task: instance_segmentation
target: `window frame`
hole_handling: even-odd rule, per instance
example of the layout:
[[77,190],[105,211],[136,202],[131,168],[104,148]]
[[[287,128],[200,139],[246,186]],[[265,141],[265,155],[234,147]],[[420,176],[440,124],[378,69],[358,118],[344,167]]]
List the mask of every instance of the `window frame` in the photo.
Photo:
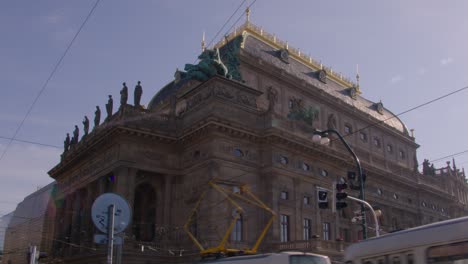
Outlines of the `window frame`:
[[280,215],[280,242],[289,242],[290,240],[289,219],[289,215],[281,214]]
[[323,222],[322,225],[322,240],[331,240],[331,223],[329,222]]
[[284,191],[281,191],[280,195],[280,199],[283,200],[289,200],[289,195],[288,191],[282,190]]
[[312,237],[312,220],[309,218],[303,218],[303,240],[310,240]]

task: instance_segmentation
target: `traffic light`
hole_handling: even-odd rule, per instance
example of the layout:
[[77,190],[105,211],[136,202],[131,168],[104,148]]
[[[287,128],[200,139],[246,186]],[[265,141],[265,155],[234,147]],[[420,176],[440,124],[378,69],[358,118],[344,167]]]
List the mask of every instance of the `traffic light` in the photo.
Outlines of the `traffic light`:
[[328,207],[328,192],[326,190],[322,189],[318,189],[318,200],[319,208],[322,209],[327,209]]
[[347,184],[344,182],[342,183],[337,183],[336,186],[336,209],[342,209],[347,207],[347,205],[345,201],[343,201],[347,198],[347,194],[343,191],[347,188]]

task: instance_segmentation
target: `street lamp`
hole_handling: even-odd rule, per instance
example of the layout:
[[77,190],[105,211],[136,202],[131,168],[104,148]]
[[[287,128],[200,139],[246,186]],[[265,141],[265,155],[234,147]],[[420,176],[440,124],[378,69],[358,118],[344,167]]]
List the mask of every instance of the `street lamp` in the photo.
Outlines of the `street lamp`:
[[[365,200],[364,195],[364,186],[362,169],[359,158],[357,156],[343,137],[337,130],[333,129],[328,129],[323,131],[316,130],[313,132],[312,141],[319,144],[324,145],[328,145],[330,141],[328,135],[331,133],[337,135],[340,140],[345,146],[349,153],[352,155],[358,169],[360,189],[359,199]],[[367,239],[367,235],[366,218],[364,204],[361,203],[362,226],[363,234],[363,239]]]

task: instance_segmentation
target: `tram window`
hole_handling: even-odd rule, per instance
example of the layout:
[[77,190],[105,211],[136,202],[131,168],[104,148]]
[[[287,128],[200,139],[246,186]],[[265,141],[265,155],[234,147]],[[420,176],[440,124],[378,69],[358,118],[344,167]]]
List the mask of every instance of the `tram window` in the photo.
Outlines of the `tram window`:
[[468,263],[468,241],[464,242],[454,243],[445,245],[437,246],[432,247],[427,250],[427,263]]
[[378,259],[378,264],[384,264],[384,260],[382,259]]
[[395,264],[400,264],[400,257],[396,256],[392,258],[394,259],[393,260],[392,263]]
[[409,264],[413,264],[414,262],[413,258],[413,254],[407,254],[407,259],[406,263]]

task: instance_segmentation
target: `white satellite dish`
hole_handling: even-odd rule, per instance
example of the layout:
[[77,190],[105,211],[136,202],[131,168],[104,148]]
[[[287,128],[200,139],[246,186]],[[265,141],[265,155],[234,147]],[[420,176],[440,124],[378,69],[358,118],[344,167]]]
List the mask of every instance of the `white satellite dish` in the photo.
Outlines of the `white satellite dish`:
[[108,233],[109,215],[109,207],[113,204],[115,208],[114,219],[114,232],[115,234],[123,232],[130,222],[131,220],[131,211],[130,207],[128,203],[125,199],[118,195],[114,193],[104,193],[97,198],[94,202],[92,208],[92,220],[95,225],[100,231],[104,233]]

